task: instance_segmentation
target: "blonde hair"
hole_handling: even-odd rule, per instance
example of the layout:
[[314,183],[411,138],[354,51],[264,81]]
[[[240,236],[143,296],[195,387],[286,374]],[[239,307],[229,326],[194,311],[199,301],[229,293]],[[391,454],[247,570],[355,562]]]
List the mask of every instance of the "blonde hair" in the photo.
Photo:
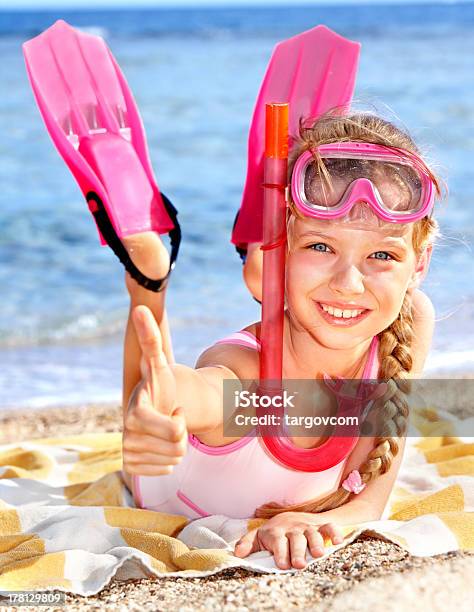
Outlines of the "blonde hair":
[[[382,431],[378,430],[373,449],[359,469],[362,481],[367,484],[388,471],[394,458],[399,452],[399,439],[404,433],[409,412],[406,395],[410,389],[408,375],[412,368],[411,348],[413,336],[413,317],[411,297],[407,291],[398,316],[393,323],[379,334],[379,358],[380,366],[379,377],[387,382],[387,392],[374,403],[374,409],[385,425]],[[319,118],[309,128],[300,122],[300,138],[293,143],[289,160],[289,171],[290,175],[296,159],[305,151],[324,144],[346,141],[359,141],[395,147],[420,154],[411,137],[392,123],[373,114],[361,113],[343,116],[337,109]],[[310,512],[315,513],[333,509],[346,503],[352,494],[340,486],[337,490],[321,499],[284,507],[274,502],[263,505],[256,509],[255,516],[261,518],[269,518],[280,513],[290,511]],[[440,234],[437,220],[425,217],[414,223],[412,243],[415,252],[418,257]],[[435,186],[437,196],[441,196],[441,182],[430,169],[430,175]],[[290,199],[288,218],[302,216]],[[317,152],[314,159],[318,163]]]

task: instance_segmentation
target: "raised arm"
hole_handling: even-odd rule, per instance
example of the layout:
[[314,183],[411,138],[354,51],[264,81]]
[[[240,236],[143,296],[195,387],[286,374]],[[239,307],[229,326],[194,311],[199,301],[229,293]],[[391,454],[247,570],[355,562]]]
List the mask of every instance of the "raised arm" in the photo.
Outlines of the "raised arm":
[[[125,276],[126,287],[130,297],[130,307],[124,340],[123,363],[122,404],[124,418],[132,392],[141,378],[140,367],[141,350],[132,318],[132,312],[139,305],[145,305],[150,309],[159,326],[163,345],[163,349],[170,363],[174,362],[171,340],[165,307],[166,288],[158,293],[150,291],[139,285],[127,272]],[[154,249],[152,258],[149,250],[136,248],[133,255],[135,264],[148,275],[152,278],[160,278],[165,265],[169,265],[169,258],[166,251],[162,252]],[[154,273],[150,273],[150,265],[146,267],[148,260],[157,261],[158,263]],[[131,256],[131,248],[126,244]],[[139,259],[138,255],[142,255],[142,259]]]
[[140,305],[133,310],[132,317],[142,355],[140,365],[142,378],[131,394],[124,422],[123,449],[124,471],[130,474],[157,475],[170,473],[172,466],[180,461],[185,452],[187,443],[187,431],[198,434],[216,429],[223,421],[223,383],[225,379],[238,379],[241,364],[231,369],[232,360],[236,357],[235,352],[243,347],[228,346],[209,349],[200,361],[204,365],[195,369],[176,364],[169,364],[163,350],[159,328],[151,311],[146,306]]

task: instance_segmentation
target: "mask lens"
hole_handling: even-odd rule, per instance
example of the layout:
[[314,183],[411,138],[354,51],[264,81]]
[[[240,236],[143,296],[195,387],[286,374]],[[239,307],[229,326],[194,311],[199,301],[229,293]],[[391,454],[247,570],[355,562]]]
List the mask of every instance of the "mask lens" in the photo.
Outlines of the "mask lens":
[[350,185],[360,178],[370,179],[380,204],[390,211],[407,212],[415,212],[421,207],[423,191],[422,181],[416,168],[409,164],[373,159],[334,157],[324,157],[318,162],[312,161],[307,165],[304,175],[304,193],[306,201],[319,209],[334,209],[343,203],[345,194],[350,192]]
[[422,182],[417,171],[412,167],[406,164],[379,162],[374,162],[378,165],[374,169],[374,173],[371,179],[376,188],[385,207],[391,211],[406,212],[415,212],[420,208],[422,199]]

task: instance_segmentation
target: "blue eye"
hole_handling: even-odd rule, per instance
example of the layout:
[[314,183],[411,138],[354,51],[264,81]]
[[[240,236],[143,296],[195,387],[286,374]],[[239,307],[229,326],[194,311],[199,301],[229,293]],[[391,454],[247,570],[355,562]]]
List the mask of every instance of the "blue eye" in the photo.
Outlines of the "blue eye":
[[[375,255],[374,259],[379,259],[384,261],[388,261],[393,259],[391,255],[386,252],[380,251],[373,254],[374,255]],[[378,256],[381,255],[382,255],[382,257]],[[383,256],[387,256],[388,257],[383,257]]]
[[[325,243],[320,242],[318,243],[309,244],[306,248],[322,253],[326,253],[331,252],[330,247]],[[379,251],[372,254],[369,258],[377,259],[383,261],[390,261],[395,259],[387,252],[383,251]]]
[[[315,243],[310,245],[309,245],[308,249],[309,248],[316,251],[323,252],[327,252],[326,249],[329,248],[325,243]],[[323,248],[318,248],[321,247]]]

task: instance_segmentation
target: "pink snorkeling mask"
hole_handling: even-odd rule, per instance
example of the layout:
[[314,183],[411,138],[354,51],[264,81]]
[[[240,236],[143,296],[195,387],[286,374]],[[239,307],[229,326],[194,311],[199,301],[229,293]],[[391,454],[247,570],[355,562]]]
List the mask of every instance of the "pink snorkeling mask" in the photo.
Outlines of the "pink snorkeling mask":
[[297,159],[293,170],[291,182],[291,196],[298,209],[306,216],[329,220],[342,217],[348,214],[356,203],[365,203],[384,221],[392,223],[403,223],[414,222],[432,213],[435,191],[434,183],[426,166],[420,157],[414,153],[400,149],[376,144],[357,142],[340,142],[320,146],[305,152]]

